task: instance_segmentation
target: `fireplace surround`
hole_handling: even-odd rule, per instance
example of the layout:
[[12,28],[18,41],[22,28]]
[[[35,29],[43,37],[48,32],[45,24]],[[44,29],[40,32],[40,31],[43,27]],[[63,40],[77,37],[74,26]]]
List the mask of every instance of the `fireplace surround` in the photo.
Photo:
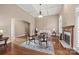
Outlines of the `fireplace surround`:
[[71,33],[69,32],[64,32],[64,39],[63,39],[67,44],[71,46]]
[[74,25],[69,26],[63,27],[63,39],[72,49],[73,47],[73,38],[74,32],[73,34],[74,30]]

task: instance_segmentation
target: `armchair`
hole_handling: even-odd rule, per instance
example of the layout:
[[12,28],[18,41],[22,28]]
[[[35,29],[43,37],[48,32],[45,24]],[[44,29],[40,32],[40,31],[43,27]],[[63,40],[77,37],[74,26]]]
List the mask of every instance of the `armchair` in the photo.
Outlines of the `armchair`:
[[6,47],[7,45],[7,40],[10,38],[8,37],[2,37],[2,35],[0,35],[0,48],[2,46]]

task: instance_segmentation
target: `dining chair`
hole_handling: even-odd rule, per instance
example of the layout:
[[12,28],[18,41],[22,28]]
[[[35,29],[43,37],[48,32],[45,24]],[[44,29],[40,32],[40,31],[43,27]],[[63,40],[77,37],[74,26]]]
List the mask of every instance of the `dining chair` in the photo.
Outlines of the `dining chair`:
[[48,43],[47,44],[48,40],[48,39],[46,35],[47,34],[42,34],[41,36],[40,34],[39,45],[43,46],[42,45],[42,43],[45,42],[46,46],[47,49],[48,45],[47,47]]

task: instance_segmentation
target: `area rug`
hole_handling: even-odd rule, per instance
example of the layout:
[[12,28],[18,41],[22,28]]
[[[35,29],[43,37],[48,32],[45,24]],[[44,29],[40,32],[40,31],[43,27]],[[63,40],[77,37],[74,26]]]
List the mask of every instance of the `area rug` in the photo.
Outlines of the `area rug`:
[[37,51],[44,52],[42,53],[54,54],[54,49],[53,45],[51,41],[48,41],[48,47],[46,49],[45,44],[44,42],[41,47],[39,44],[39,41],[37,40],[36,39],[35,44],[32,40],[29,45],[29,41],[25,42],[23,42],[20,46],[22,47],[31,49]]

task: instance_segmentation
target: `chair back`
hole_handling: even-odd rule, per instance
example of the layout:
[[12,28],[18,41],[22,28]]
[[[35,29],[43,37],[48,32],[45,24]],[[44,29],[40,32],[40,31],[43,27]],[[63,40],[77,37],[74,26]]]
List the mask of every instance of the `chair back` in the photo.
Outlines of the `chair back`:
[[0,35],[0,39],[2,39],[3,35]]

